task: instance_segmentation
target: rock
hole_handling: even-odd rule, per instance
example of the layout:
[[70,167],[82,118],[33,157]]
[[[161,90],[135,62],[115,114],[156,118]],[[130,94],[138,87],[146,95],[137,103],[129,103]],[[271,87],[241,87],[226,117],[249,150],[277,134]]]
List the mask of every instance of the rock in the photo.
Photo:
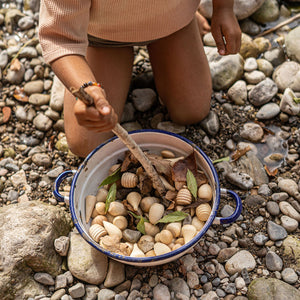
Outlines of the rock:
[[285,201],[281,201],[279,204],[279,207],[282,213],[287,216],[296,220],[299,222],[300,222],[300,213],[289,203]]
[[2,50],[4,51],[1,51],[0,56],[0,68],[3,69],[5,68],[8,63],[8,58],[9,60],[8,54],[6,50]]
[[60,112],[63,110],[64,96],[65,91],[65,87],[61,81],[59,80],[57,76],[54,76],[53,83],[51,90],[50,104],[49,102],[49,104],[52,110]]
[[190,290],[185,280],[181,278],[177,277],[170,281],[170,287],[169,285],[170,290],[174,292],[175,294],[179,292],[180,293],[188,297],[190,297]]
[[45,94],[41,94],[35,93],[36,94],[31,94],[29,98],[29,103],[30,103],[37,106],[46,105],[48,104],[50,99],[50,95]]
[[48,131],[51,127],[53,123],[51,119],[50,119],[42,113],[39,113],[33,120],[33,124],[35,125],[38,130],[44,131]]
[[[46,289],[38,284],[31,276],[32,272],[44,272],[54,276],[58,275],[61,271],[61,267],[62,259],[55,251],[53,244],[55,239],[62,235],[67,235],[71,228],[71,220],[69,215],[58,207],[50,205],[37,201],[32,201],[19,204],[5,206],[0,208],[0,248],[2,267],[0,274],[0,299],[17,299],[19,294],[23,296],[28,294],[32,297],[42,294],[47,294]],[[14,280],[11,279],[13,275]]]
[[225,177],[227,181],[243,190],[249,190],[254,186],[253,181],[253,180],[248,174],[239,172],[229,172],[225,174]]
[[210,69],[212,78],[213,88],[215,90],[221,90],[229,88],[230,86],[242,77],[243,73],[243,64],[244,66],[243,58],[239,54],[224,56],[218,55],[217,48],[213,48],[207,55]]
[[50,274],[46,273],[41,273],[39,272],[34,274],[34,280],[35,280],[40,283],[44,285],[54,285],[55,282],[53,278]]
[[[251,0],[247,1],[239,0],[235,0],[234,3],[234,12],[236,16],[239,20],[245,19],[251,15],[263,4],[264,0]],[[201,0],[200,6],[199,6],[201,14],[207,18],[211,18],[212,14],[212,0]]]
[[132,103],[130,102],[129,102],[125,103],[125,104],[121,120],[121,123],[134,121],[135,109]]
[[250,151],[248,151],[246,155],[240,158],[237,164],[238,164],[240,170],[248,174],[252,179],[255,185],[261,186],[260,185],[269,183],[269,179],[267,174],[262,163],[254,153]]
[[260,233],[255,234],[253,238],[254,243],[259,246],[263,246],[264,245],[267,240],[268,242],[268,237],[263,234],[264,233],[258,232]]
[[155,286],[153,290],[153,296],[155,300],[170,300],[171,298],[171,296],[169,290],[167,286],[163,284],[159,284]]
[[206,131],[209,135],[214,136],[219,132],[219,121],[218,116],[215,112],[211,110],[206,118],[200,122],[201,127]]
[[285,89],[285,90],[280,102],[280,110],[290,115],[298,115],[300,112],[300,103],[297,103],[293,100],[296,99],[296,96],[293,91],[289,88]]
[[26,46],[28,47],[23,48],[20,53],[19,56],[21,58],[25,58],[29,59],[30,58],[34,58],[38,56],[37,50],[33,47]]
[[241,40],[240,54],[244,59],[251,58],[249,57],[255,58],[260,54],[259,51],[259,50],[253,41],[253,39],[248,35],[244,33],[242,33]]
[[295,265],[292,265],[290,266],[299,270],[300,268],[300,241],[298,236],[293,236],[291,235],[287,237],[283,242],[284,255],[286,256],[293,261]]
[[256,70],[258,66],[257,63],[256,59],[252,57],[250,57],[245,60],[244,69],[246,72],[250,72]]
[[274,252],[273,251],[269,251],[266,256],[266,267],[271,271],[281,271],[283,266],[283,262],[281,258]]
[[272,201],[268,201],[266,207],[269,213],[273,216],[275,216],[279,215],[280,211],[279,206],[276,202]]
[[260,26],[256,23],[250,19],[245,19],[240,22],[240,27],[243,33],[245,33],[249,35],[254,36],[259,34],[261,30],[260,31]]
[[294,180],[288,178],[284,178],[280,177],[278,179],[278,187],[282,190],[280,191],[286,192],[291,196],[297,198],[295,199],[299,199],[300,194],[299,191],[297,184]]
[[25,84],[24,87],[24,92],[28,95],[34,94],[37,93],[42,93],[44,89],[44,82],[41,80],[35,80],[37,81],[32,81]]
[[108,262],[107,256],[103,254],[99,251],[94,248],[85,241],[78,233],[72,232],[70,235],[70,245],[67,260],[68,258],[68,266],[73,276],[85,282],[92,284],[98,285],[102,283],[105,279],[107,272],[107,268]]
[[216,45],[215,41],[211,32],[208,33],[203,36],[203,42],[205,46],[216,47]]
[[67,256],[68,251],[69,247],[69,243],[70,241],[69,237],[65,236],[58,237],[60,238],[55,239],[54,244],[55,249],[58,254],[62,256]]
[[77,283],[77,284],[69,288],[69,290],[68,290],[71,297],[75,299],[75,298],[79,298],[84,296],[85,294],[85,289],[84,284],[80,283]]
[[290,284],[293,284],[297,282],[298,278],[298,276],[295,271],[291,268],[286,268],[282,271],[281,275],[282,273],[282,279],[286,282]]
[[239,274],[246,267],[247,271],[251,271],[255,268],[256,264],[255,260],[250,252],[246,250],[241,250],[234,255],[226,262],[225,267],[226,271],[231,275],[232,275],[238,272]]
[[265,0],[258,10],[254,12],[255,13],[251,15],[251,17],[255,22],[263,24],[277,20],[279,16],[279,6],[277,1],[275,0]]
[[263,105],[259,110],[256,115],[257,118],[263,120],[268,120],[273,118],[277,116],[280,112],[280,108],[278,104],[274,103],[268,103],[264,105]]
[[32,160],[37,166],[41,166],[48,167],[52,164],[52,161],[50,157],[45,153],[37,153],[32,156]]
[[102,288],[98,294],[98,300],[113,300],[115,299],[116,293],[113,291],[109,289],[105,289],[105,287],[103,290]]
[[300,63],[300,51],[299,53],[300,45],[300,37],[299,39],[300,33],[300,27],[298,26],[297,25],[294,29],[289,32],[285,39],[285,44],[288,57],[292,60],[296,61]]
[[266,76],[265,75],[263,72],[256,70],[249,72],[245,72],[244,75],[245,79],[248,84],[257,84],[265,79]]
[[67,152],[69,151],[69,149],[66,137],[65,136],[63,137],[56,142],[55,147],[58,151]]
[[142,129],[142,127],[138,121],[133,121],[135,122],[127,122],[122,124],[122,125],[128,132]]
[[271,44],[269,40],[266,38],[262,37],[258,37],[253,40],[253,43],[258,50],[259,54],[261,54],[265,52],[271,48]]
[[268,233],[269,236],[271,240],[275,241],[282,240],[287,237],[287,233],[285,229],[281,226],[277,224],[272,221],[268,221],[267,229]]
[[134,106],[137,110],[141,112],[145,112],[151,108],[156,101],[157,97],[157,96],[154,90],[149,88],[144,88],[146,89],[137,89],[133,90],[131,94],[131,98],[133,102]]
[[239,80],[236,82],[229,88],[228,93],[229,98],[237,105],[244,105],[246,100],[247,100],[247,87],[246,82],[242,80]]
[[253,123],[245,123],[241,129],[240,132],[240,136],[245,139],[255,143],[261,141],[261,138],[262,140],[264,134],[263,130],[259,124]]
[[27,30],[34,26],[34,22],[33,18],[29,16],[24,16],[26,17],[22,17],[18,22],[18,25],[21,30]]
[[238,249],[234,247],[229,247],[231,248],[227,248],[221,249],[219,253],[218,252],[217,260],[218,262],[223,263],[227,261],[229,259],[235,254],[237,253]]
[[245,201],[245,202],[249,207],[260,206],[265,206],[266,202],[264,198],[262,196],[258,195],[247,195]]
[[112,259],[110,259],[108,267],[108,269],[106,277],[104,284],[105,287],[108,288],[114,287],[122,283],[125,279],[125,265]]
[[264,58],[270,62],[274,67],[276,67],[285,62],[285,54],[282,48],[272,48],[264,53]]
[[7,29],[8,33],[12,34],[13,32],[13,30],[19,20],[20,19],[25,16],[20,10],[12,8],[13,9],[10,9],[6,12],[4,21]]
[[292,299],[300,299],[300,293],[297,289],[290,285],[280,280],[273,278],[258,278],[253,280],[249,286],[247,295],[249,300],[257,300],[280,299],[285,300]]
[[273,79],[277,86],[280,91],[284,91],[285,89],[289,88],[296,92],[300,92],[300,64],[296,62],[292,61],[286,61],[277,67],[274,72],[272,76]]
[[275,82],[269,78],[266,78],[266,79],[262,81],[253,88],[249,93],[249,101],[255,106],[260,106],[268,102],[277,94],[278,90],[278,88]]
[[23,80],[25,72],[25,68],[23,64],[21,62],[18,67],[13,69],[11,67],[7,70],[7,74],[5,78],[9,83],[14,84],[20,84]]
[[[272,74],[274,69],[273,66],[268,60],[261,58],[262,59],[257,59],[258,70],[262,71],[266,76],[267,77],[271,77]],[[274,79],[274,78],[272,79],[276,82]]]
[[159,122],[157,126],[157,129],[165,130],[168,131],[179,134],[179,133],[183,133],[185,130],[185,126],[173,123],[174,122],[168,121],[162,121],[164,122]]
[[287,231],[288,232],[292,232],[296,230],[297,230],[299,224],[298,221],[288,216],[284,216],[286,215],[282,216],[280,220],[281,220],[282,225]]

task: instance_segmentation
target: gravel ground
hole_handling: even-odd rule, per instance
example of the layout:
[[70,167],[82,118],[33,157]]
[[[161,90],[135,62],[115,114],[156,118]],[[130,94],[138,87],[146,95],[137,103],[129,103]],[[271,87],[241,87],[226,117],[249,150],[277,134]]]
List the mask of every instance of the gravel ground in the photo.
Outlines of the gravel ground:
[[[235,191],[243,200],[243,212],[233,225],[213,225],[191,252],[175,262],[156,267],[140,268],[125,266],[119,270],[125,275],[123,280],[109,287],[104,284],[92,285],[73,276],[66,268],[64,274],[56,277],[52,284],[46,283],[49,273],[35,272],[35,280],[50,287],[47,295],[33,295],[31,299],[119,299],[223,299],[230,300],[280,298],[262,291],[260,286],[254,284],[255,279],[277,279],[276,284],[284,287],[288,299],[300,299],[299,237],[300,205],[300,162],[299,157],[300,149],[299,110],[290,114],[283,110],[281,103],[287,89],[277,89],[281,83],[275,80],[276,91],[268,102],[278,105],[265,108],[272,115],[267,118],[258,118],[258,113],[264,104],[254,105],[249,92],[266,78],[258,79],[259,75],[255,76],[255,83],[248,79],[245,68],[246,62],[251,56],[245,57],[244,74],[239,79],[247,82],[246,99],[239,105],[237,97],[231,96],[228,88],[213,91],[210,116],[200,124],[183,127],[170,122],[167,110],[158,102],[146,48],[135,48],[136,56],[131,87],[122,124],[128,130],[144,128],[158,128],[178,133],[192,141],[204,151],[212,161],[222,159],[215,165],[222,187]],[[73,155],[68,149],[63,131],[63,115],[61,107],[61,93],[54,88],[54,74],[42,59],[37,34],[38,13],[27,12],[27,17],[2,2],[3,8],[0,14],[0,27],[2,39],[0,46],[1,85],[0,116],[0,207],[37,200],[68,210],[68,206],[57,202],[53,195],[53,182],[62,171],[70,169],[77,170],[83,160]],[[276,68],[289,61],[284,43],[279,35],[269,35],[270,43],[277,47],[265,51],[253,59],[269,57],[272,67],[271,75]],[[231,198],[223,197],[218,214],[223,217],[230,215],[235,205]],[[242,148],[246,145],[254,148],[235,161],[232,156],[238,146]],[[17,187],[11,178],[20,171],[24,171],[26,179]],[[290,256],[286,251],[289,238],[297,241]],[[299,99],[299,85],[294,88],[293,99]],[[10,10],[12,24],[11,31],[5,18],[9,15]],[[262,90],[267,94],[272,94],[265,81]],[[68,193],[71,181],[67,181],[62,192]],[[253,171],[257,165],[263,166],[260,172]],[[241,177],[240,173],[247,173],[248,178]],[[14,1],[18,8],[23,2]],[[300,104],[295,100],[295,111]],[[62,283],[67,276],[72,279]],[[294,28],[299,24],[292,23]]]

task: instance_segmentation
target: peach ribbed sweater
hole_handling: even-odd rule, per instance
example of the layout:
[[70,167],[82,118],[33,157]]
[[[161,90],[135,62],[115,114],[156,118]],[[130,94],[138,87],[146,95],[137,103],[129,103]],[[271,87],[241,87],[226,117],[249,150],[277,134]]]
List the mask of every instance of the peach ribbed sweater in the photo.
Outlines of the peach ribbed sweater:
[[39,32],[39,37],[43,52],[46,62],[50,62],[62,56],[74,54],[85,56],[88,43],[87,34],[107,40],[123,42],[139,42],[157,39],[168,35],[180,29],[189,23],[192,19],[198,7],[200,0],[41,0]]

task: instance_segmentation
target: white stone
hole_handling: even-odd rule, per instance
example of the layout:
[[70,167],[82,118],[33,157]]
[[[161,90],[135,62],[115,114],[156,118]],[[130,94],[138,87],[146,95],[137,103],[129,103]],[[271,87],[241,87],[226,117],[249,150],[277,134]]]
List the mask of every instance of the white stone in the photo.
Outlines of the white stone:
[[241,250],[234,255],[226,262],[225,267],[226,271],[231,275],[235,274],[236,272],[240,273],[244,268],[246,268],[248,272],[253,270],[256,266],[256,262],[254,258],[250,252],[246,250]]

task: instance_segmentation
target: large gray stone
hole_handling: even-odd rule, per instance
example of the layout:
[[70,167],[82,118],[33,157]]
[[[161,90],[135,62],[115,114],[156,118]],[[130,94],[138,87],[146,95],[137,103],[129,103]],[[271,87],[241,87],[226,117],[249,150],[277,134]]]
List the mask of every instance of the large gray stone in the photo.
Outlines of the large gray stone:
[[280,280],[273,278],[265,279],[267,278],[260,278],[253,280],[249,286],[248,293],[248,300],[267,300],[272,299],[289,300],[293,299],[294,300],[300,300],[300,291],[288,284]]
[[272,77],[274,81],[277,85],[279,90],[283,92],[286,88],[290,88],[295,92],[300,92],[300,64],[296,62],[292,61],[287,61],[277,67],[274,72],[272,76]]
[[[246,1],[242,0],[235,0],[234,3],[234,12],[238,19],[241,20],[246,18],[253,14],[256,10],[260,8],[260,7],[264,2],[266,0],[250,0]],[[212,14],[212,0],[201,0],[200,6],[200,10],[203,15],[208,18],[211,18]]]
[[215,90],[221,90],[228,89],[231,85],[237,81],[242,78],[243,74],[244,61],[241,55],[239,54],[232,55],[222,56],[218,54],[217,48],[212,48],[207,54],[208,61],[212,78],[213,88]]
[[297,26],[296,28],[291,31],[290,31],[285,40],[286,49],[288,57],[293,60],[296,61],[300,62],[300,26]]
[[11,205],[0,208],[0,260],[1,264],[0,275],[0,299],[6,300],[15,299],[25,299],[24,296],[33,297],[45,293],[47,289],[32,279],[32,272],[43,272],[48,273],[54,276],[58,275],[61,271],[62,258],[56,252],[54,246],[54,240],[62,235],[68,235],[72,225],[71,219],[69,215],[58,207],[50,205],[37,201],[32,201],[19,204]]
[[252,19],[258,23],[264,24],[270,22],[277,20],[280,14],[279,9],[278,1],[276,0],[265,0],[261,7],[251,16]]
[[83,239],[79,233],[72,232],[70,235],[70,243],[68,257],[68,265],[69,269],[73,276],[83,281],[88,283],[97,285],[103,282],[106,276],[107,272],[108,261],[107,256],[102,253],[94,248],[90,245]]

